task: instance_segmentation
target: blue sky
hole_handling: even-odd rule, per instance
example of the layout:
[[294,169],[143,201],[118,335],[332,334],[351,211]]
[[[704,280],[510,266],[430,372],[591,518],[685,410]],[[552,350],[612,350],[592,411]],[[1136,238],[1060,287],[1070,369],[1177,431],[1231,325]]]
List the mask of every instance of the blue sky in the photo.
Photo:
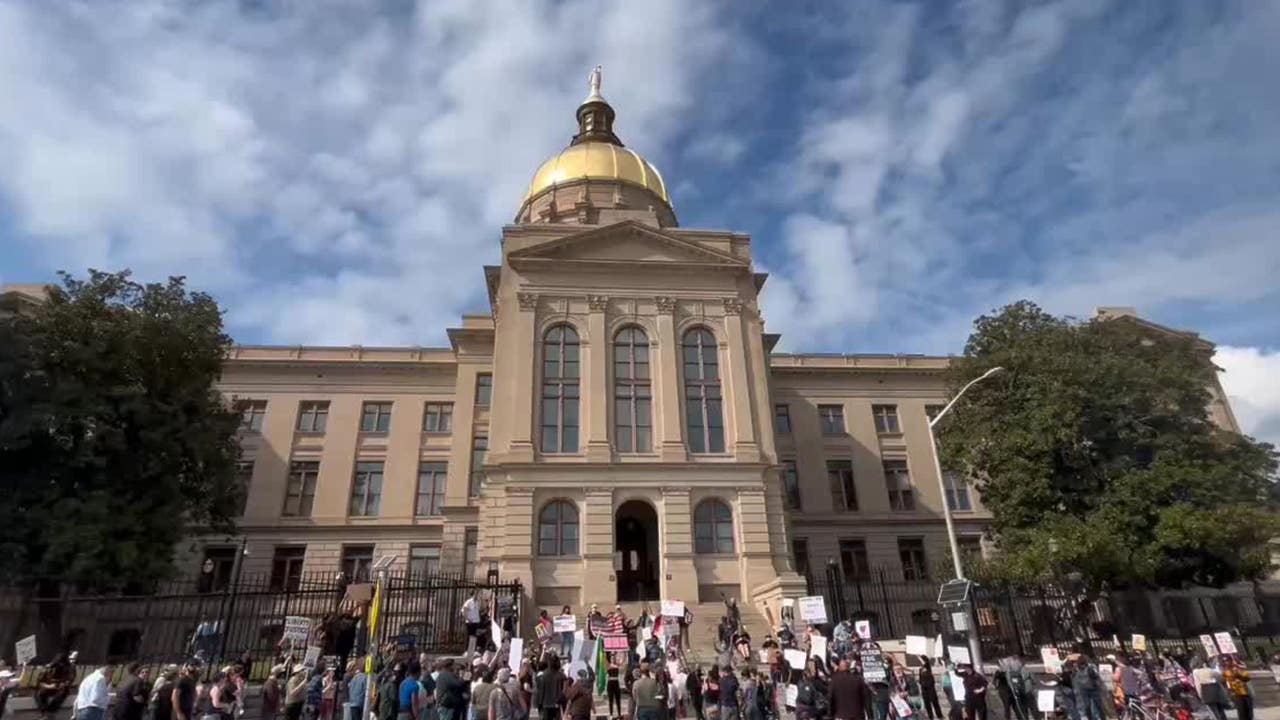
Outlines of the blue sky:
[[533,168],[567,143],[590,66],[604,64],[604,93],[618,111],[618,134],[663,171],[683,225],[747,231],[770,278],[764,301],[766,320],[790,350],[958,352],[974,316],[1024,296],[1058,313],[1088,316],[1097,305],[1131,305],[1156,322],[1196,330],[1219,344],[1225,382],[1249,431],[1280,440],[1280,220],[1280,4],[1265,2],[1070,1],[856,2],[533,1],[91,2],[0,0],[0,282],[45,281],[58,269],[131,268],[145,280],[182,273],[223,302],[233,334],[244,343],[439,344],[460,311],[485,308],[480,265],[497,261],[500,225],[510,220]]

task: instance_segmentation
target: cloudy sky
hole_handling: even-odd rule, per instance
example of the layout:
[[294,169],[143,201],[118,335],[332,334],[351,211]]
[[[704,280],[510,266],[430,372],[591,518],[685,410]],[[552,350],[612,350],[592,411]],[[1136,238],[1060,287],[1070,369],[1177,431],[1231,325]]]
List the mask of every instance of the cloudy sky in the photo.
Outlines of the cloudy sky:
[[622,138],[663,170],[683,226],[734,229],[752,234],[759,262],[772,273],[764,298],[767,321],[789,350],[958,352],[974,316],[1018,298],[1031,298],[1054,312],[1088,316],[1096,305],[1131,305],[1156,322],[1197,330],[1220,345],[1219,362],[1240,419],[1256,435],[1280,442],[1280,89],[1280,4],[1267,2],[1065,1],[793,2],[653,0],[208,1],[0,0],[0,282],[49,281],[57,269],[131,268],[144,280],[182,273],[223,302],[233,334],[244,343],[439,344],[460,311],[485,308],[480,264],[497,261],[500,226],[511,219],[534,167],[567,143],[590,66],[601,62]]

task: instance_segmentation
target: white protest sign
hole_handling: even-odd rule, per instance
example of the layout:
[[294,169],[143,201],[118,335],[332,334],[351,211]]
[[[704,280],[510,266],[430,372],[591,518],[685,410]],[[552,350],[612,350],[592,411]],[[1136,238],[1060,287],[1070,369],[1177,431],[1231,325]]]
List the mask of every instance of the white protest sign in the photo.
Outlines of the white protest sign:
[[784,650],[784,656],[789,666],[794,669],[799,670],[803,670],[805,666],[806,656],[803,651],[791,648]]
[[765,649],[760,649],[757,651],[759,659],[759,663],[766,664],[770,662],[769,651]]
[[810,637],[810,643],[809,656],[821,659],[825,664],[827,657],[827,640],[824,636],[816,635]]
[[972,663],[968,648],[964,646],[948,646],[948,651],[952,662],[957,665],[968,665]]
[[793,708],[796,706],[798,695],[798,686],[794,684],[787,684],[785,692],[785,706]]
[[510,641],[508,660],[508,666],[514,674],[520,672],[523,652],[523,639],[519,637],[512,637]]
[[638,641],[641,643],[647,642],[647,641],[652,635],[652,628],[649,626],[642,626],[639,630]]
[[15,644],[15,653],[18,665],[25,665],[35,659],[37,652],[36,637],[34,634],[18,640]]
[[1114,686],[1113,675],[1114,668],[1111,664],[1098,664],[1098,670],[1104,686],[1110,689]]
[[855,632],[860,639],[866,640],[870,640],[872,636],[871,624],[869,620],[859,620],[855,622]]
[[1214,633],[1214,638],[1216,641],[1222,655],[1233,655],[1238,653],[1232,637],[1230,633],[1224,631]]
[[[580,630],[573,633],[573,643],[570,658],[575,659],[587,659],[583,656],[585,648],[585,633]],[[570,677],[576,677],[575,673]]]
[[1053,673],[1057,673],[1061,672],[1062,666],[1062,661],[1058,649],[1054,647],[1042,647],[1041,650],[1042,661],[1046,672]]
[[312,645],[307,647],[302,664],[305,667],[312,668],[316,666],[321,654],[321,647]]
[[578,671],[585,671],[589,668],[586,663],[580,660],[576,660],[569,665],[569,677],[577,677]]
[[800,618],[806,622],[818,624],[827,622],[827,616],[826,612],[825,601],[822,596],[808,596],[799,598],[799,602]]
[[576,617],[572,615],[560,615],[553,618],[553,631],[557,633],[569,632],[571,633],[576,630]]
[[490,634],[491,632],[491,639],[495,647],[500,647],[503,638],[503,634],[500,625],[495,621],[491,621]]
[[1206,657],[1212,658],[1218,655],[1218,650],[1213,637],[1211,634],[1201,634],[1199,638],[1206,653]]
[[924,656],[928,654],[928,639],[924,636],[906,635],[905,642],[906,654],[911,655]]
[[1042,689],[1037,692],[1037,709],[1042,712],[1047,713],[1052,713],[1055,709],[1056,691],[1051,689]]
[[663,617],[683,618],[685,613],[685,605],[683,601],[679,600],[663,600],[661,606],[661,613]]
[[931,655],[933,658],[940,659],[944,657],[944,642],[941,634],[939,634],[934,641],[934,643],[931,649]]
[[901,696],[894,694],[891,699],[898,718],[910,717],[912,714],[912,708]]
[[966,695],[963,683],[963,679],[957,674],[952,672],[949,673],[951,681],[952,692],[955,699],[956,703],[960,703],[964,702]]
[[1139,634],[1133,634],[1131,638],[1131,646],[1133,650],[1140,652],[1144,652],[1147,648],[1145,635]]
[[285,619],[285,624],[283,640],[287,641],[304,642],[309,638],[312,622],[309,617],[297,616],[287,616]]

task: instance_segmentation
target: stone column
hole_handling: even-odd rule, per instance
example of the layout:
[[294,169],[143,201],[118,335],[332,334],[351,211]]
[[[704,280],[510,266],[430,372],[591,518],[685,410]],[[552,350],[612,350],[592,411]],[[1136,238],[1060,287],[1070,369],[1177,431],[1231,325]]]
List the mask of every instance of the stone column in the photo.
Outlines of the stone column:
[[608,304],[608,297],[591,295],[588,299],[589,312],[587,334],[590,341],[583,364],[583,386],[580,394],[586,401],[584,424],[586,443],[585,454],[589,462],[609,462],[611,454],[608,426],[608,367],[611,339],[607,337],[605,312]]
[[532,565],[533,509],[533,490],[529,487],[508,485],[505,489],[505,506],[502,512],[484,524],[484,532],[501,533],[500,575],[506,579],[519,579],[528,594],[533,597],[536,589]]
[[652,343],[650,356],[655,378],[655,403],[659,412],[657,420],[660,456],[664,462],[678,462],[686,459],[687,455],[682,433],[681,414],[682,395],[679,381],[680,345],[675,333],[674,316],[676,300],[670,297],[657,297],[656,301],[657,309],[656,321],[658,333],[656,348]]
[[728,370],[723,381],[728,384],[723,394],[733,419],[734,454],[739,462],[757,462],[760,458],[759,446],[756,440],[756,430],[754,422],[754,390],[751,386],[748,368],[749,347],[744,334],[741,299],[736,298],[724,298]]
[[537,341],[535,324],[538,299],[536,293],[517,293],[518,307],[514,333],[515,347],[502,348],[525,360],[514,363],[515,371],[510,377],[502,378],[503,383],[514,396],[513,411],[510,421],[511,435],[505,459],[514,462],[532,462],[534,457],[533,429],[534,417],[534,396],[537,390],[537,381],[534,373],[537,355],[536,348]]
[[696,604],[699,598],[697,573],[694,565],[692,516],[689,487],[662,487],[662,521],[663,541],[660,548],[662,560],[660,567],[662,596],[668,599],[680,599],[689,604]]
[[588,608],[591,603],[599,603],[603,607],[612,607],[617,597],[617,586],[613,568],[614,532],[613,490],[608,487],[588,487],[585,491],[585,503],[582,527],[583,587],[581,603]]
[[738,490],[738,512],[737,525],[739,529],[740,547],[740,560],[742,564],[743,590],[743,597],[750,597],[754,588],[778,576],[774,564],[764,488],[751,487]]

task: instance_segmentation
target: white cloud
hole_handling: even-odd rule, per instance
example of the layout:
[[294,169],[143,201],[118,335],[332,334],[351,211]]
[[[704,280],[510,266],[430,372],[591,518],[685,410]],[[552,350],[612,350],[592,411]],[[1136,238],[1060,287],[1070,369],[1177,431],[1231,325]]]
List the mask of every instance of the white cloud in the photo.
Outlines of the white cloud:
[[1260,440],[1272,443],[1280,449],[1280,381],[1280,350],[1269,350],[1252,347],[1218,346],[1214,361],[1224,370],[1220,378],[1242,430]]

